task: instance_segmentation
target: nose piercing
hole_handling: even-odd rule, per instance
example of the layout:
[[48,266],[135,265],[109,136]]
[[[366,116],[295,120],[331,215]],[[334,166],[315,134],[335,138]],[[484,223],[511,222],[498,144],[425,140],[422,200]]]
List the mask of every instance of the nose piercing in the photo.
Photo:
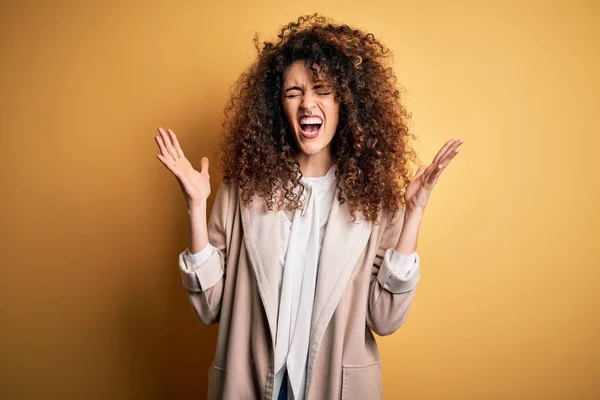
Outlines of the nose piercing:
[[308,115],[312,115],[312,110],[309,108],[306,109],[306,114]]

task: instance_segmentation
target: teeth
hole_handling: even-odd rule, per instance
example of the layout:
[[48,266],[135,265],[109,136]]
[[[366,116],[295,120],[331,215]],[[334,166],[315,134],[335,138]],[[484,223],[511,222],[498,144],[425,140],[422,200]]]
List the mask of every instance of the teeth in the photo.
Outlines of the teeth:
[[300,124],[322,124],[322,120],[320,118],[314,117],[304,117],[300,119]]

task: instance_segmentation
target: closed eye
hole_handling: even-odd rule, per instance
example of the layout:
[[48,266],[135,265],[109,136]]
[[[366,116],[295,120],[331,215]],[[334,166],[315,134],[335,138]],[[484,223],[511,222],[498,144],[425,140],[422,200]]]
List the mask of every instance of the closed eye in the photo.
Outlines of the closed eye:
[[[300,96],[300,94],[296,94],[294,95],[287,95],[284,97],[289,98],[294,98]],[[326,96],[331,94],[333,92],[325,92],[323,93],[318,93],[318,95],[322,96]]]

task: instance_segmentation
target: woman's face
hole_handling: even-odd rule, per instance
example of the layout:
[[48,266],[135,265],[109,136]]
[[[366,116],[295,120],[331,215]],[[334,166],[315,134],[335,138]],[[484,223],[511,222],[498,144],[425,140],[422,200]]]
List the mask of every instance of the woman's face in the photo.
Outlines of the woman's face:
[[334,101],[335,91],[324,82],[313,82],[312,71],[304,66],[304,60],[297,60],[283,72],[282,102],[285,115],[300,151],[309,157],[324,151],[329,151],[329,147],[337,129],[339,114],[339,103]]

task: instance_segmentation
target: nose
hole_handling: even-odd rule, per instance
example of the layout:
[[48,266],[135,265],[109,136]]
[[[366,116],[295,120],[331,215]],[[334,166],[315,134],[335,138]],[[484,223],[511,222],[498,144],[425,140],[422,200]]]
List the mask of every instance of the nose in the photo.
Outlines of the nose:
[[315,103],[314,98],[312,94],[306,93],[303,97],[301,104],[301,107],[305,109],[305,110],[309,110],[315,107]]

